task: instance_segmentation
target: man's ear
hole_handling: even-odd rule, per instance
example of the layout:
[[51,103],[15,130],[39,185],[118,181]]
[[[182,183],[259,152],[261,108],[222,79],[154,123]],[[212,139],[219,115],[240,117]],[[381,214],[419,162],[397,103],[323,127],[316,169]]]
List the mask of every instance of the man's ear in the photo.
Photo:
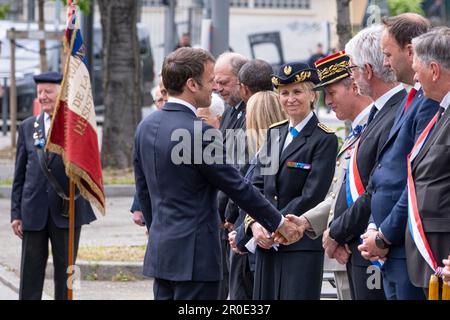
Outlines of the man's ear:
[[189,78],[186,83],[185,85],[186,89],[187,89],[192,92],[196,92],[198,88],[198,84],[197,83],[193,78]]
[[404,48],[406,51],[408,58],[412,61],[414,54],[414,52],[413,47],[411,43],[407,44],[406,44]]
[[432,76],[432,80],[433,82],[437,82],[439,80],[441,71],[440,68],[440,67],[435,61],[431,61],[430,63],[430,67]]

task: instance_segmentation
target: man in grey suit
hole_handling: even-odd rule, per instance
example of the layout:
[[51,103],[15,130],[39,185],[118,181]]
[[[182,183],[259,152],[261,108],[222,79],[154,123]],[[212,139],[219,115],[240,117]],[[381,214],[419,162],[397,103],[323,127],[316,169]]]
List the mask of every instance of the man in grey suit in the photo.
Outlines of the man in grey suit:
[[[414,182],[418,213],[423,226],[425,237],[431,250],[432,255],[438,266],[442,266],[442,260],[447,258],[450,251],[450,171],[448,165],[450,161],[450,107],[450,54],[449,50],[450,40],[450,27],[435,28],[427,33],[413,39],[412,43],[415,53],[413,63],[413,68],[415,72],[415,79],[422,84],[424,95],[440,103],[440,108],[433,128],[412,164],[412,178]],[[416,245],[417,233],[412,238],[413,222],[409,218],[406,230],[405,245],[408,271],[411,282],[416,286],[426,289],[431,275],[436,272],[435,268],[427,263]]]
[[220,220],[217,209],[217,190],[222,190],[240,207],[248,212],[271,232],[278,232],[277,237],[281,234],[292,243],[302,236],[295,226],[281,215],[251,184],[245,181],[237,169],[225,162],[226,156],[221,140],[220,132],[197,118],[196,109],[209,107],[214,79],[214,58],[204,50],[191,48],[180,48],[166,57],[163,64],[162,73],[164,84],[169,93],[169,100],[160,111],[154,112],[142,121],[137,128],[135,143],[134,160],[137,193],[149,233],[149,238],[144,263],[144,275],[155,278],[154,285],[154,299],[219,299],[220,282],[223,278],[219,230]]

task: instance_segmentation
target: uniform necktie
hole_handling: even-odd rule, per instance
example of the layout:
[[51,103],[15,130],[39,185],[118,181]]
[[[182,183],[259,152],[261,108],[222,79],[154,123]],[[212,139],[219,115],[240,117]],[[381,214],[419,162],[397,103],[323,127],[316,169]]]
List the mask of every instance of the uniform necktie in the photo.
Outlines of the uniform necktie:
[[373,104],[373,105],[370,112],[367,123],[368,126],[370,122],[374,119],[375,115],[376,114],[378,110],[375,104]]
[[289,130],[289,131],[293,138],[296,138],[294,137],[298,136],[299,132],[295,127],[291,127]]
[[408,95],[404,110],[404,113],[406,113],[406,112],[415,96],[415,95],[417,92],[417,90],[413,87],[410,91]]
[[364,128],[365,127],[361,125],[357,125],[356,127],[355,125],[355,129],[354,127],[351,132],[347,138],[345,139],[347,140],[353,137],[358,137],[361,133]]

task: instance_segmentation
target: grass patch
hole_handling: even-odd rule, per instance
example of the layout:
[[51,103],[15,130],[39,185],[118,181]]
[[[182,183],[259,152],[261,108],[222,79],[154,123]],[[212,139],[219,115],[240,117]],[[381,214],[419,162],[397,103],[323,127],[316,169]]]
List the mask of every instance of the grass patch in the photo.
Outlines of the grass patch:
[[0,179],[0,185],[5,186],[5,185],[10,186],[13,184],[13,179]]
[[111,280],[114,282],[123,282],[136,281],[136,279],[133,275],[125,273],[121,269],[117,274],[113,276]]
[[134,173],[132,168],[120,169],[114,169],[106,168],[104,169],[103,170],[103,176],[104,184],[107,185],[129,184],[134,184],[135,182],[134,177]]
[[144,260],[145,250],[145,246],[143,245],[141,246],[98,246],[80,247],[78,251],[77,259],[81,260],[92,261],[112,261],[135,262],[141,262]]

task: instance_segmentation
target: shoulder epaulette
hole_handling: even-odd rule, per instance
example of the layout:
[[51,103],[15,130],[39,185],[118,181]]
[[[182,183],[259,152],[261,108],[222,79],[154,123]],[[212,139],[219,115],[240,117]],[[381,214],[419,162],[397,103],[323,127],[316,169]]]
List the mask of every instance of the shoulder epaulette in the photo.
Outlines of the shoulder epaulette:
[[284,120],[279,122],[273,123],[272,126],[271,124],[269,128],[271,128],[284,124],[288,122],[288,119],[286,119]]
[[335,131],[326,125],[322,123],[318,123],[318,127],[327,133],[332,134],[330,133],[335,133]]

